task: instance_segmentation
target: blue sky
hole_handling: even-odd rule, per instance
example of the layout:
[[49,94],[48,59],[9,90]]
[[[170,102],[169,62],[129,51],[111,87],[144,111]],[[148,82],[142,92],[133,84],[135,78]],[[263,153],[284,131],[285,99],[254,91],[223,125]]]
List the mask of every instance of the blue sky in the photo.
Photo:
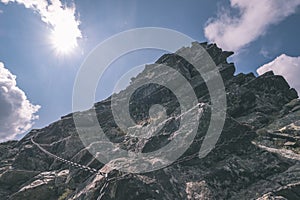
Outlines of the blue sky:
[[[273,69],[280,74],[288,75],[290,66],[299,68],[293,70],[293,74],[299,75],[300,62],[298,58],[300,54],[299,36],[300,32],[300,0],[273,0],[254,0],[250,3],[240,0],[189,0],[185,1],[169,0],[156,0],[148,1],[144,0],[128,1],[119,0],[113,1],[94,0],[74,1],[62,1],[60,5],[58,0],[36,1],[49,4],[55,3],[60,10],[74,9],[74,18],[70,17],[73,23],[80,21],[80,25],[72,27],[80,31],[81,36],[76,38],[77,46],[67,53],[58,53],[51,42],[51,33],[56,25],[56,21],[47,17],[49,13],[39,10],[35,7],[25,6],[22,0],[0,0],[0,62],[7,71],[0,72],[16,76],[17,93],[25,92],[22,101],[27,98],[30,104],[18,110],[29,110],[30,117],[21,118],[19,129],[10,124],[17,116],[0,116],[0,126],[6,127],[0,130],[0,140],[19,138],[31,128],[40,128],[71,112],[72,108],[72,91],[77,71],[89,52],[98,44],[114,34],[137,27],[160,27],[172,29],[179,31],[201,42],[211,40],[227,50],[235,50],[236,54],[231,60],[236,64],[237,72],[255,72],[260,67],[268,63],[264,68]],[[146,50],[133,53],[113,64],[100,84],[96,100],[100,100],[110,95],[114,83],[125,72],[134,66],[155,61],[164,52],[151,50]],[[0,102],[0,112],[4,113],[5,103],[12,105],[11,100],[6,99]],[[39,110],[34,114],[38,110],[29,105],[40,105]],[[295,75],[290,80],[297,85]],[[39,115],[39,119],[34,119],[33,115]],[[284,69],[285,62],[289,66]],[[253,18],[257,15],[259,20]],[[249,31],[243,32],[248,27]]]

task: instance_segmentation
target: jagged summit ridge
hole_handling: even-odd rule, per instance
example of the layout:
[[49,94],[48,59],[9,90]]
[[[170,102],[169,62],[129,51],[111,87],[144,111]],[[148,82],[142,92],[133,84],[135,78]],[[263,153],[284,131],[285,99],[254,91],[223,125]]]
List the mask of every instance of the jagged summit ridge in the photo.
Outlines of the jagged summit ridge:
[[[285,79],[270,72],[256,78],[253,73],[234,75],[235,71],[234,64],[226,61],[233,52],[224,52],[214,44],[200,43],[203,48],[207,50],[217,66],[224,81],[227,98],[227,117],[223,131],[215,149],[202,159],[197,156],[210,119],[210,97],[205,83],[198,72],[183,58],[175,54],[166,54],[157,60],[156,64],[166,64],[181,72],[194,89],[199,102],[203,103],[203,116],[195,139],[187,151],[169,167],[149,173],[126,176],[120,172],[112,171],[109,176],[117,179],[108,183],[103,176],[78,169],[48,155],[31,142],[31,138],[46,150],[63,159],[98,170],[107,170],[104,165],[94,158],[82,144],[77,134],[71,114],[64,117],[60,120],[42,129],[32,131],[21,140],[17,142],[8,142],[0,145],[0,195],[6,199],[157,199],[269,199],[281,196],[287,199],[300,199],[299,188],[300,182],[299,161],[296,156],[292,157],[287,155],[299,155],[300,119],[300,104],[296,91],[290,88]],[[179,122],[174,119],[169,121],[163,129],[156,135],[146,140],[128,136],[117,127],[113,117],[109,99],[96,103],[95,108],[100,125],[112,142],[117,143],[120,148],[135,152],[150,152],[160,148],[168,143]],[[155,103],[164,105],[167,109],[168,116],[180,116],[180,109],[175,97],[168,89],[152,84],[142,87],[133,94],[130,110],[136,122],[141,125],[147,124],[149,117],[149,106]],[[158,65],[148,65],[143,72],[133,79],[131,84],[136,84],[146,76],[161,76],[154,67]],[[88,116],[89,110],[81,113],[85,120],[85,126],[89,126],[94,123]],[[197,57],[196,42],[185,52],[192,52],[191,57]],[[184,47],[178,51],[185,51]]]

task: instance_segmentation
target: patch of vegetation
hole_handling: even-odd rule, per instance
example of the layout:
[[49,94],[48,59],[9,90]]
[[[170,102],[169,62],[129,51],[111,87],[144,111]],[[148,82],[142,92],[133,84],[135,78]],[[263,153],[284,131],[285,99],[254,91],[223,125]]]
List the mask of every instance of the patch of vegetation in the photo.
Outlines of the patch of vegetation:
[[65,189],[64,193],[57,199],[60,200],[65,200],[69,194],[70,194],[74,191],[72,190],[71,190],[67,188],[68,189]]

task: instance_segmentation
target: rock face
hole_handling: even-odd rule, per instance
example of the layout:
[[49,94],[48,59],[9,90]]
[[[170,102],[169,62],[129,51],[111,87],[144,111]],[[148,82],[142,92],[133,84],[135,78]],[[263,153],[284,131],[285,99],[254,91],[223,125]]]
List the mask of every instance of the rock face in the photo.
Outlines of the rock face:
[[[183,155],[172,164],[162,169],[146,173],[138,174],[123,173],[118,171],[109,169],[92,156],[82,143],[75,128],[72,114],[63,117],[58,121],[42,129],[30,131],[21,141],[13,141],[0,144],[0,193],[1,199],[110,199],[171,199],[187,199],[191,200],[202,199],[300,199],[300,101],[295,90],[290,87],[283,77],[277,76],[270,72],[258,77],[251,73],[234,75],[235,67],[233,63],[228,63],[227,58],[233,53],[223,51],[214,44],[200,43],[193,43],[191,47],[179,49],[188,56],[197,56],[197,46],[201,45],[207,51],[214,61],[224,81],[227,99],[227,115],[222,133],[214,149],[206,157],[199,159],[198,153],[209,124],[211,113],[210,98],[206,85],[201,76],[186,60],[176,54],[165,54],[153,65],[146,66],[143,72],[133,79],[130,87],[142,81],[144,77],[158,77],[164,75],[159,73],[158,64],[164,64],[172,67],[183,75],[193,88],[200,104],[199,109],[203,112],[195,139]],[[129,109],[132,117],[138,126],[145,126],[150,122],[149,108],[156,103],[166,107],[167,123],[158,133],[147,138],[141,138],[125,133],[115,124],[111,109],[111,97],[94,105],[100,125],[110,141],[118,144],[119,148],[134,152],[151,152],[161,148],[170,142],[180,123],[178,119],[180,115],[179,103],[174,95],[167,88],[153,84],[148,84],[138,89],[132,96]],[[80,113],[83,119],[82,126],[90,127],[94,122],[89,118],[90,110]],[[84,166],[104,172],[95,174],[90,170],[82,170]],[[31,142],[32,137],[40,147]],[[41,148],[52,153],[47,154]],[[104,177],[103,173],[108,173],[108,177]],[[121,98],[124,91],[118,94]]]

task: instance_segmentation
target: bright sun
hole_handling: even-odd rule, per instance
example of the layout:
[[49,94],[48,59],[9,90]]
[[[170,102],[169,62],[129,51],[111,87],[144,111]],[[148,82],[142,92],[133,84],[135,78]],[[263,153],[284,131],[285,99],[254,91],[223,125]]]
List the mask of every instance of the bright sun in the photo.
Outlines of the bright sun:
[[58,54],[68,54],[78,46],[77,39],[82,37],[80,30],[77,27],[78,25],[76,21],[68,19],[69,18],[63,18],[63,20],[56,24],[56,25],[53,29],[51,35],[51,43],[53,47]]
[[53,30],[51,37],[51,42],[55,50],[58,54],[67,54],[69,53],[77,47],[77,38],[75,33],[71,31],[73,30],[71,29],[64,28],[66,29],[61,28],[57,28]]
[[76,38],[73,37],[72,32],[70,32],[67,30],[63,31],[53,31],[51,38],[51,41],[54,48],[59,54],[65,54],[69,53],[77,46],[77,42]]

